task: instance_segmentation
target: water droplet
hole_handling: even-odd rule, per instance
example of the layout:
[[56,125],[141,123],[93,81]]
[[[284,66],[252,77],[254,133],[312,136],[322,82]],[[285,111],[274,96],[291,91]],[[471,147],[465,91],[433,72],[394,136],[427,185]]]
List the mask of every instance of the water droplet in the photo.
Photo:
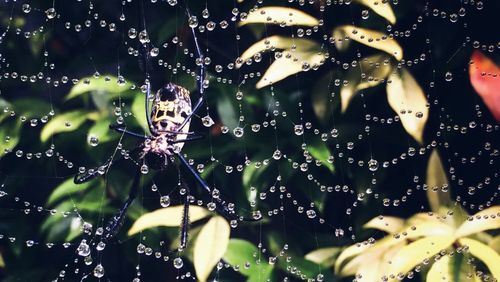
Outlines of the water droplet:
[[236,127],[235,129],[234,127],[233,133],[235,136],[239,138],[243,136],[244,132],[244,129],[240,127]]
[[99,142],[99,140],[95,135],[94,137],[93,135],[89,137],[89,144],[93,147],[97,146]]
[[168,4],[172,6],[178,5],[176,4],[178,3],[177,0],[168,0]]
[[453,80],[453,75],[452,73],[448,71],[449,72],[446,72],[445,76],[445,80],[448,81],[448,82]]
[[208,115],[206,115],[206,116],[202,118],[202,122],[205,127],[209,127],[213,125],[214,123],[214,122],[210,116]]
[[52,19],[55,18],[56,14],[56,12],[55,8],[52,7],[52,8],[47,9],[45,12],[48,19]]
[[130,39],[133,39],[137,37],[137,33],[136,29],[132,28],[131,27],[128,31],[128,35]]
[[175,268],[179,269],[183,267],[183,261],[182,259],[178,257],[179,258],[175,258],[173,261],[173,264]]
[[149,167],[145,164],[143,164],[140,169],[141,173],[143,174],[147,174],[149,171]]
[[378,169],[379,165],[378,166],[378,161],[374,159],[370,159],[368,162],[368,167],[370,171],[376,171]]
[[188,25],[192,28],[196,28],[198,25],[198,20],[196,16],[191,16],[188,20]]
[[168,207],[170,204],[170,199],[168,195],[160,197],[160,205],[163,207]]
[[309,219],[310,218],[314,218],[316,217],[316,213],[315,211],[311,209],[312,210],[307,210],[306,213]]
[[28,4],[23,4],[22,7],[22,11],[25,13],[30,13],[31,9],[31,6]]
[[143,44],[149,43],[150,41],[148,34],[146,30],[142,30],[139,34],[139,41]]
[[294,128],[294,133],[299,136],[303,134],[304,132],[303,126],[301,125],[295,125]]
[[85,257],[89,255],[90,255],[90,247],[86,242],[86,240],[82,240],[80,244],[77,249],[78,256],[79,255]]
[[93,275],[98,278],[102,278],[104,276],[105,272],[104,267],[100,264],[99,264],[94,268],[93,273]]

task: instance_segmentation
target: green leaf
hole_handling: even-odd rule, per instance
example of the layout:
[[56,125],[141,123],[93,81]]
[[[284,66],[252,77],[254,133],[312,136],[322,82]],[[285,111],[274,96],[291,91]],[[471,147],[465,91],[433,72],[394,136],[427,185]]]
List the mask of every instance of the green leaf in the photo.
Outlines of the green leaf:
[[267,263],[267,257],[259,253],[259,251],[256,246],[246,240],[238,239],[231,239],[226,252],[223,257],[224,261],[225,261],[233,266],[239,266],[239,273],[248,277],[247,282],[252,282],[267,281],[271,276],[274,266]]
[[118,84],[118,78],[114,76],[110,75],[105,75],[97,78],[93,77],[87,77],[80,79],[78,83],[74,85],[68,94],[65,98],[65,100],[69,100],[79,96],[83,94],[91,92],[95,92],[99,95],[109,95],[109,98],[115,97],[127,90],[131,89],[132,83],[127,82],[122,85]]
[[[224,261],[228,263],[233,266],[238,266],[241,274],[246,276],[250,276],[256,272],[257,268],[261,268],[260,264],[256,264],[256,261],[259,256],[259,251],[257,247],[250,242],[242,239],[230,239],[227,249],[223,257]],[[245,267],[245,265],[250,265],[250,267]]]
[[197,239],[196,239],[193,251],[193,262],[197,277],[199,281],[204,282],[207,280],[214,267],[220,260],[222,258],[228,247],[231,229],[228,222],[222,216],[213,216],[203,227],[198,235]]
[[134,116],[138,123],[143,129],[143,130],[147,132],[149,131],[147,122],[146,118],[145,99],[145,95],[139,95],[139,92],[138,95],[135,95],[131,108],[131,110]]
[[25,116],[27,119],[41,116],[42,115],[47,115],[51,111],[52,107],[47,101],[39,99],[31,98],[23,98],[12,101],[12,106],[15,111],[17,116]]
[[486,245],[476,240],[466,238],[459,239],[460,244],[464,246],[468,246],[469,252],[471,254],[479,259],[487,266],[494,278],[500,279],[500,255],[492,249]]
[[47,201],[47,205],[49,206],[62,199],[66,197],[86,190],[96,185],[94,181],[90,181],[79,184],[78,185],[73,182],[73,178],[70,178],[63,182],[54,189],[49,197]]
[[[150,228],[161,226],[169,227],[173,227],[180,226],[182,218],[184,205],[180,205],[178,206],[173,206],[165,208],[158,209],[152,212],[143,215],[137,219],[129,230],[127,235],[131,236],[143,230]],[[196,221],[211,215],[211,212],[204,208],[196,205],[191,205],[189,209],[189,217],[192,223]]]
[[109,127],[110,123],[109,120],[105,119],[101,119],[96,122],[89,130],[87,134],[87,144],[91,145],[90,141],[92,137],[98,138],[97,139],[99,143],[104,143],[113,139],[114,136],[118,136],[118,134],[116,135],[109,134],[112,133]]
[[92,113],[90,113],[87,111],[78,110],[74,111],[65,113],[57,115],[46,124],[41,131],[40,138],[42,142],[46,142],[53,134],[64,132],[70,132],[78,129],[80,125],[82,125]]
[[304,26],[316,26],[319,24],[319,20],[299,10],[291,8],[278,6],[269,6],[251,10],[246,18],[242,18],[238,25],[241,26],[248,24],[258,23],[267,24],[278,24],[281,26],[293,26],[297,25]]
[[18,143],[20,138],[21,128],[22,123],[17,119],[15,120],[11,120],[5,121],[1,124],[0,129],[0,157],[4,156],[6,152],[13,150]]
[[479,212],[470,217],[457,229],[455,234],[456,238],[468,236],[472,234],[477,233],[488,230],[500,228],[500,204],[486,209]]
[[321,163],[333,173],[335,170],[333,164],[328,161],[328,160],[331,155],[331,154],[328,148],[325,143],[321,142],[311,145],[311,144],[307,146],[307,150],[311,155],[313,157],[317,160],[321,161]]

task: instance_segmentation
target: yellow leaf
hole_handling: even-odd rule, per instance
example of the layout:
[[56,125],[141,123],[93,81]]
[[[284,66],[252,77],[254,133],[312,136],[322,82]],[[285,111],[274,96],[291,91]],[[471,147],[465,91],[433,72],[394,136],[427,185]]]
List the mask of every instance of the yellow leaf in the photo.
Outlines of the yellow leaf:
[[229,242],[230,234],[230,227],[228,222],[223,217],[215,216],[208,221],[201,230],[195,242],[193,253],[194,258],[193,259],[194,266],[198,280],[202,282],[205,282],[209,276],[213,268],[220,260],[226,251]]
[[311,69],[316,69],[324,63],[325,54],[312,51],[308,52],[299,52],[297,51],[293,52],[283,51],[283,56],[275,60],[269,67],[261,79],[256,85],[256,88],[262,88],[280,81],[289,76],[297,73],[303,71],[307,71]]
[[431,221],[427,222],[422,222],[418,224],[409,226],[404,230],[400,232],[408,234],[401,238],[408,239],[414,239],[425,236],[448,236],[452,237],[455,230],[448,225],[444,223],[436,221]]
[[381,230],[391,234],[398,232],[404,225],[404,220],[400,218],[389,216],[379,216],[370,220],[370,221],[363,225],[363,228],[371,228]]
[[305,259],[313,262],[317,264],[322,264],[327,267],[333,265],[333,261],[332,263],[330,263],[335,256],[339,253],[340,249],[339,247],[329,247],[327,248],[323,248],[317,249],[305,255]]
[[500,235],[499,235],[495,237],[489,242],[488,246],[494,250],[495,252],[500,253]]
[[350,276],[355,275],[360,278],[355,281],[366,282],[378,281],[379,271],[381,263],[380,256],[380,252],[375,253],[371,253],[363,254],[358,256],[352,260],[342,269],[341,276]]
[[319,23],[318,19],[307,14],[299,10],[291,8],[275,6],[267,6],[269,7],[264,7],[253,10],[251,10],[246,19],[242,18],[239,24],[241,26],[248,24],[257,23],[274,24],[278,24],[281,26],[292,26],[296,25],[307,26],[317,26]]
[[349,258],[357,255],[370,248],[373,245],[366,243],[356,243],[344,249],[337,259],[335,263],[334,270],[335,268],[335,273],[339,273],[341,269],[341,265]]
[[427,167],[426,182],[428,187],[427,194],[432,211],[437,212],[441,206],[446,206],[451,203],[451,198],[449,193],[441,191],[443,186],[448,185],[448,181],[442,162],[436,149],[434,149],[429,159]]
[[500,228],[500,205],[491,207],[481,211],[468,218],[457,230],[455,234],[456,238],[468,236],[469,235],[487,230],[496,229]]
[[364,89],[376,86],[384,81],[389,75],[392,70],[392,65],[387,55],[378,54],[364,58],[359,62],[359,66],[351,69],[347,75],[348,84],[342,86],[340,94],[341,96],[341,109],[344,113],[350,102],[356,93]]
[[452,281],[453,276],[450,267],[450,257],[446,255],[445,255],[435,262],[432,265],[426,277],[428,282],[429,281]]
[[[321,51],[320,45],[316,42],[311,40],[305,39],[300,39],[282,36],[275,35],[270,37],[265,38],[255,43],[248,48],[241,56],[241,60],[244,62],[253,57],[257,54],[261,52],[268,51],[274,51],[277,49],[284,50],[288,50],[295,49],[300,52],[304,52],[310,50]],[[237,67],[241,67],[240,63]]]
[[[183,205],[179,205],[170,207],[158,209],[152,212],[147,213],[143,215],[137,219],[129,230],[127,235],[131,236],[143,230],[154,227],[162,226],[169,227],[173,227],[180,226],[183,214]],[[195,205],[189,206],[189,217],[191,222],[194,222],[210,215],[211,213],[206,209]]]
[[468,246],[469,252],[471,254],[479,259],[487,266],[494,278],[500,281],[500,255],[492,249],[486,245],[476,240],[466,238],[459,239],[460,244],[464,246]]
[[397,275],[400,273],[406,273],[422,262],[425,259],[433,256],[442,250],[447,248],[454,242],[454,238],[450,236],[430,236],[418,240],[403,247],[392,259],[387,276],[392,275]]
[[[372,244],[365,242],[361,243],[357,243],[348,247],[340,254],[335,263],[335,272],[338,273],[341,271],[341,265],[348,259],[354,256],[356,256],[362,253],[377,253],[380,251],[384,251],[393,246],[401,242],[401,240],[396,239],[392,236],[387,236]],[[347,270],[342,269],[342,272],[346,272]]]
[[[325,55],[322,51],[320,44],[314,41],[306,39],[298,39],[280,36],[272,36],[263,39],[249,47],[240,57],[241,61],[245,62],[252,58],[261,57],[260,53],[270,51],[285,50],[279,53],[280,57],[275,54],[277,58],[269,67],[261,79],[256,85],[257,88],[261,88],[277,82],[289,76],[302,71],[307,71],[311,69],[317,69],[320,65],[324,63]],[[237,65],[238,69],[242,65],[241,63]]]
[[396,18],[395,16],[392,8],[388,1],[372,0],[358,0],[356,1],[368,7],[373,10],[373,11],[387,20],[392,24],[396,24]]
[[390,76],[391,81],[388,81],[387,86],[387,98],[391,107],[399,116],[402,124],[406,131],[421,144],[423,143],[423,132],[428,116],[429,110],[427,106],[427,100],[423,91],[410,73],[405,69],[403,69],[400,75],[395,74]]
[[389,54],[394,57],[399,61],[403,58],[403,50],[397,41],[392,38],[381,32],[358,27],[350,25],[344,25],[336,28],[333,33],[334,38],[336,43],[338,39],[342,39],[346,36],[360,43],[376,49],[381,50]]

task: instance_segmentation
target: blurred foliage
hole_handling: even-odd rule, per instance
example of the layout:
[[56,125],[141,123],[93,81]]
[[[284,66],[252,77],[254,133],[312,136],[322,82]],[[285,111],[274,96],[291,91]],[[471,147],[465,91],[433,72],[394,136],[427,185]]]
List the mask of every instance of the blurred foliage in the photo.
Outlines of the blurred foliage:
[[[398,3],[358,0],[349,4],[328,6],[323,12],[319,3],[312,5],[266,1],[266,6],[253,8],[253,1],[239,1],[240,11],[253,10],[234,25],[240,37],[237,44],[231,30],[219,30],[199,38],[212,62],[233,63],[238,70],[222,74],[234,83],[220,83],[214,66],[209,65],[210,85],[206,92],[208,112],[216,124],[207,129],[198,118],[193,120],[191,130],[207,134],[207,138],[186,145],[183,150],[196,164],[207,182],[220,190],[222,198],[234,203],[238,214],[251,215],[254,210],[263,211],[263,221],[239,224],[237,228],[216,214],[194,204],[190,209],[191,222],[188,249],[181,254],[185,265],[201,282],[217,277],[218,281],[273,281],[314,279],[328,281],[374,281],[385,275],[389,281],[406,277],[426,281],[479,281],[478,272],[498,279],[500,211],[489,198],[498,185],[498,176],[487,186],[468,194],[460,183],[477,183],[499,171],[485,157],[471,163],[457,163],[449,149],[471,155],[487,141],[498,147],[498,130],[489,135],[470,130],[463,134],[454,129],[442,134],[444,123],[466,124],[479,119],[473,105],[493,107],[477,97],[466,70],[473,47],[460,47],[466,35],[483,42],[493,41],[487,27],[495,20],[498,3],[490,3],[484,11],[468,10],[468,35],[462,26],[431,16],[425,1]],[[76,266],[70,263],[76,248],[26,248],[25,241],[36,237],[37,242],[77,243],[85,237],[78,217],[68,216],[75,211],[94,227],[103,225],[127,198],[133,168],[123,164],[113,165],[106,176],[76,186],[72,180],[79,167],[96,168],[121,149],[131,150],[139,144],[109,129],[109,124],[118,122],[135,132],[146,132],[143,85],[145,76],[136,56],[115,56],[128,52],[115,46],[122,38],[98,28],[77,33],[55,28],[41,36],[32,36],[28,44],[15,36],[5,38],[2,53],[24,73],[38,74],[43,60],[46,47],[57,68],[43,71],[41,77],[78,77],[56,87],[1,79],[0,151],[12,151],[0,158],[0,171],[5,191],[10,195],[2,198],[0,233],[18,238],[15,242],[0,241],[0,270],[4,281],[48,281],[58,276],[60,271],[72,272]],[[131,280],[136,273],[138,242],[164,250],[177,248],[181,198],[177,192],[178,169],[174,167],[165,171],[149,173],[142,182],[139,199],[130,208],[118,243],[107,246],[101,260],[106,263],[106,275],[114,281]],[[177,37],[193,48],[182,6],[159,10],[145,0],[149,36],[156,47]],[[170,261],[165,263],[150,256],[141,256],[141,278],[145,281],[173,280],[179,274]],[[153,90],[170,80],[196,93],[194,77],[180,69],[175,72],[167,68],[152,74]],[[184,48],[172,43],[162,50],[162,59],[195,69],[195,61],[179,52]],[[213,22],[226,18],[234,3],[207,2]],[[72,2],[57,2],[57,9],[74,22],[86,19]],[[260,130],[239,139],[230,133],[244,113],[247,132],[253,124],[262,124]],[[93,4],[103,17],[117,18],[116,2],[106,1]],[[14,28],[31,29],[41,23],[14,18]],[[45,207],[42,212],[25,208],[14,196]],[[196,198],[207,202],[209,197],[186,177]],[[460,3],[432,3],[436,9],[459,10]],[[170,195],[173,205],[163,209],[159,204],[159,195]],[[240,72],[263,74],[255,80],[247,78],[238,86]],[[492,115],[485,109],[480,118],[483,124],[496,124]],[[302,211],[312,205],[319,218],[312,220]],[[193,13],[200,14],[206,3],[190,3]],[[0,8],[2,28],[6,25],[9,9]],[[140,15],[127,18],[129,26],[140,26]],[[389,169],[369,170],[369,165],[383,166],[383,160],[391,164]],[[454,72],[454,84],[445,84],[445,73]],[[279,116],[269,109],[271,105],[287,113]],[[365,160],[364,166],[352,165],[349,159]],[[44,12],[50,3],[33,1]],[[360,135],[368,133],[369,142],[357,142]],[[140,11],[139,3],[132,3],[129,11]],[[258,198],[269,189],[280,193],[267,193],[265,201]],[[301,162],[287,164],[284,156]],[[371,13],[368,19],[360,17],[367,9]],[[304,138],[289,138],[294,132]],[[307,172],[301,171],[300,164],[306,164]],[[231,266],[239,272],[224,271]],[[219,162],[209,161],[213,155]]]

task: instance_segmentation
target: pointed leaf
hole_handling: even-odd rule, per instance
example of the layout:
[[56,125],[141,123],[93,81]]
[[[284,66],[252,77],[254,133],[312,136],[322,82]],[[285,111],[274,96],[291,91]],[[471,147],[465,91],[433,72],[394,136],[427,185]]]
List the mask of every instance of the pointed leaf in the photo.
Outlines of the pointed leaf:
[[134,116],[134,117],[145,132],[149,131],[146,117],[145,100],[145,95],[139,92],[135,95],[131,108],[131,110]]
[[46,142],[53,134],[64,132],[68,132],[72,131],[77,130],[79,126],[85,122],[91,113],[84,111],[79,110],[60,114],[57,115],[46,124],[41,131],[40,138],[42,142]]
[[323,248],[317,249],[305,255],[305,259],[313,262],[317,264],[320,264],[326,267],[329,267],[334,265],[336,256],[338,255],[341,250],[339,247],[326,247],[328,248]]
[[384,81],[389,75],[393,68],[389,56],[380,54],[363,58],[359,63],[358,67],[350,69],[346,79],[350,82],[346,85],[342,85],[340,93],[341,99],[341,111],[344,113],[356,93],[362,90],[376,86]]
[[304,52],[298,51],[293,52],[285,51],[282,56],[273,62],[266,71],[260,81],[256,84],[256,88],[262,88],[278,82],[286,78],[287,77],[303,71],[307,71],[311,69],[316,69],[324,63],[325,55],[319,51],[314,51],[313,50]]
[[342,39],[346,36],[360,43],[365,45],[376,49],[381,50],[395,57],[399,62],[403,57],[403,50],[397,41],[392,38],[381,32],[358,27],[350,25],[344,25],[336,28],[333,33],[335,40]]
[[[295,38],[280,36],[275,35],[270,37],[265,38],[255,43],[246,50],[241,56],[241,60],[244,62],[253,57],[257,54],[263,52],[279,50],[288,50],[295,49],[300,52],[303,52],[311,50],[319,51],[321,50],[319,45],[317,42],[307,39]],[[240,63],[237,67],[241,67]]]
[[96,137],[99,143],[103,143],[113,139],[113,135],[110,135],[111,132],[109,127],[110,123],[109,120],[105,119],[101,119],[96,122],[89,130],[87,136],[87,144],[92,145],[91,139]]
[[479,259],[487,266],[494,278],[500,279],[500,255],[492,249],[486,245],[476,240],[471,239],[467,238],[460,238],[459,241],[461,245],[468,246],[469,252],[471,254]]
[[390,1],[370,0],[355,0],[358,2],[368,7],[374,11],[376,13],[384,18],[392,24],[396,24],[396,18],[394,14],[393,10],[390,4]]
[[256,23],[273,24],[278,24],[281,26],[292,26],[296,25],[307,26],[316,26],[319,24],[319,20],[299,10],[291,8],[276,6],[267,6],[269,7],[264,7],[253,10],[251,10],[246,18],[241,20],[239,24],[241,26],[248,24]]
[[441,191],[443,186],[448,185],[448,180],[442,162],[436,149],[435,148],[432,152],[427,165],[426,183],[428,187],[427,191],[427,195],[429,202],[432,211],[437,212],[441,206],[448,206],[452,202],[451,198],[450,193]]
[[314,158],[322,163],[322,165],[329,169],[333,174],[334,170],[335,172],[334,165],[328,161],[328,160],[331,155],[329,149],[324,142],[318,142],[320,143],[311,144],[307,146],[307,150],[311,155]]
[[482,99],[498,123],[500,121],[500,91],[497,90],[500,89],[500,67],[493,62],[492,60],[485,56],[480,51],[476,50],[472,53],[471,62],[469,66],[469,76],[472,86]]
[[391,216],[379,216],[370,220],[370,221],[363,225],[363,228],[371,228],[381,230],[386,232],[390,234],[393,234],[397,232],[404,226],[404,222],[405,222],[403,219]]
[[429,281],[455,281],[453,278],[453,274],[451,269],[450,266],[450,257],[446,255],[445,255],[435,262],[432,265],[426,277],[428,282]]
[[[182,218],[184,205],[179,205],[170,207],[158,209],[152,212],[147,213],[138,218],[133,224],[129,231],[128,230],[128,235],[131,236],[141,231],[149,228],[161,226],[170,227],[175,227],[180,225]],[[212,214],[206,209],[196,205],[191,205],[189,208],[189,218],[191,222],[195,222]]]
[[20,119],[14,120],[8,120],[1,123],[0,130],[0,158],[4,156],[6,152],[12,151],[17,145],[20,139],[21,129],[22,125]]
[[480,232],[493,229],[500,229],[500,204],[486,209],[479,212],[468,218],[456,231],[455,235],[457,238],[469,236],[469,235]]
[[[258,257],[259,251],[257,247],[250,242],[245,240],[239,239],[230,239],[227,249],[223,257],[224,261],[225,261],[233,266],[239,266],[240,272],[242,275],[249,276],[253,275],[257,271],[263,270],[262,265],[255,262]],[[245,267],[245,265],[250,265],[250,267]],[[267,266],[265,263],[263,266]]]
[[427,106],[427,100],[424,93],[412,75],[405,69],[403,69],[400,75],[391,75],[387,85],[387,98],[391,107],[399,116],[402,124],[406,131],[421,144],[423,143],[423,133],[426,122],[428,118],[429,109]]
[[68,94],[65,98],[65,100],[69,100],[89,92],[96,92],[101,95],[110,95],[110,97],[113,97],[120,93],[130,89],[132,85],[131,83],[127,82],[123,84],[118,84],[118,78],[114,76],[107,75],[105,76],[101,76],[97,78],[93,77],[86,77],[79,80],[72,88]]
[[425,259],[433,256],[442,250],[447,248],[454,242],[454,238],[450,236],[431,236],[417,240],[402,248],[394,257],[388,271],[387,275],[396,275],[400,273],[406,273],[422,262]]
[[230,233],[231,229],[228,222],[222,216],[214,216],[202,228],[195,242],[193,253],[193,259],[194,267],[196,271],[196,275],[199,281],[204,282],[206,281],[212,271],[213,267],[218,263],[225,253],[229,243]]
[[62,199],[68,196],[88,189],[91,187],[95,186],[95,182],[92,181],[84,182],[78,185],[73,182],[73,178],[72,177],[64,181],[55,188],[50,195],[47,201],[47,205],[49,206]]

